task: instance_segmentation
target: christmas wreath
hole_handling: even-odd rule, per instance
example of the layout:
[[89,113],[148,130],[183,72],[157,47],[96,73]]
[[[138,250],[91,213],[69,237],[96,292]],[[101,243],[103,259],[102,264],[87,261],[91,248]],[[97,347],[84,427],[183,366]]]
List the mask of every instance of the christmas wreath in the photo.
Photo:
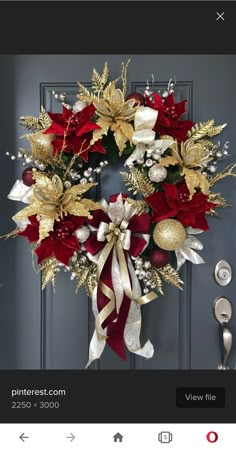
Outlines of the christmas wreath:
[[[38,118],[31,116],[20,117],[20,123],[30,131],[21,137],[27,141],[27,145],[11,158],[21,160],[25,166],[21,180],[17,180],[8,196],[9,199],[25,202],[26,206],[13,216],[16,226],[14,231],[4,237],[25,236],[31,245],[33,254],[37,256],[38,266],[42,276],[42,289],[51,282],[54,288],[57,272],[63,270],[68,271],[76,284],[76,291],[83,285],[92,299],[92,307],[95,319],[95,330],[90,344],[88,364],[100,357],[107,343],[121,358],[125,359],[125,344],[130,352],[150,359],[155,351],[149,339],[143,346],[140,342],[141,320],[141,306],[156,299],[159,293],[163,295],[163,281],[183,290],[183,282],[179,275],[179,270],[186,260],[196,264],[205,263],[199,253],[204,247],[197,236],[209,229],[207,215],[217,215],[217,209],[230,206],[223,196],[213,190],[216,183],[228,176],[234,176],[235,163],[218,172],[217,163],[228,156],[228,141],[223,145],[210,139],[220,133],[226,125],[215,125],[213,118],[200,124],[182,118],[186,111],[186,99],[176,104],[174,92],[175,84],[172,80],[164,92],[152,92],[148,85],[144,93],[126,93],[127,64],[123,64],[120,78],[110,81],[108,67],[106,62],[101,76],[94,68],[92,78],[92,86],[90,90],[78,82],[78,98],[73,105],[68,105],[63,97],[61,113],[46,112],[43,106]],[[94,200],[94,187],[99,184],[100,174],[113,159],[124,158],[125,171],[120,173],[128,190],[133,194],[118,193],[111,195],[109,201],[104,199]],[[93,153],[97,153],[98,165],[90,166]]]

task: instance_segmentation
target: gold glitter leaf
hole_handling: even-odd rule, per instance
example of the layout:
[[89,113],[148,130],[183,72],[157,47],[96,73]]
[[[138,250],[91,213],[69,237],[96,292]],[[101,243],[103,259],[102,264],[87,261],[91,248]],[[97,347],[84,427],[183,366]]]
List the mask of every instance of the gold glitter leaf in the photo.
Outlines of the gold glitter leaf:
[[58,262],[56,258],[52,257],[45,260],[44,261],[41,265],[42,277],[42,289],[44,289],[48,283],[51,283],[54,289],[55,287],[56,275],[58,267]]
[[159,293],[160,292],[163,296],[164,294],[162,288],[162,281],[157,269],[153,266],[148,270],[151,274],[151,276],[149,280],[150,280],[151,284],[155,285],[155,287]]
[[155,188],[154,186],[147,175],[143,169],[140,170],[134,167],[132,168],[131,168],[129,173],[125,172],[120,172],[121,175],[125,183],[128,188],[128,191],[133,191],[134,194],[141,193],[145,196],[147,196],[155,192]]
[[75,270],[77,282],[76,289],[76,293],[78,292],[79,288],[80,288],[86,284],[88,275],[89,273],[89,267],[84,266],[80,266]]
[[97,285],[97,265],[93,263],[89,265],[89,271],[86,282],[85,286],[88,296],[92,297],[92,296],[94,289]]
[[211,202],[218,204],[215,206],[218,208],[225,208],[233,206],[220,194],[222,193],[216,193],[210,192],[208,201]]
[[212,119],[202,123],[202,122],[195,124],[187,134],[188,138],[190,138],[195,141],[200,139],[207,135],[209,130],[214,126],[214,119]]
[[158,269],[158,271],[166,282],[180,289],[181,290],[183,290],[183,287],[181,285],[184,283],[179,276],[179,273],[169,264],[167,264],[167,265],[163,267]]
[[79,89],[79,94],[77,95],[77,99],[78,98],[85,101],[86,102],[91,103],[93,100],[93,96],[87,88],[79,82],[77,82]]
[[218,126],[214,126],[214,119],[213,119],[206,122],[202,123],[195,124],[190,131],[189,130],[187,136],[193,140],[196,141],[206,136],[212,137],[221,133],[223,129],[227,126],[227,124],[223,124]]
[[43,129],[42,125],[39,122],[38,118],[34,116],[28,115],[26,116],[24,116],[20,117],[19,124],[23,126],[31,131],[38,131]]
[[93,69],[92,80],[92,85],[93,83],[92,89],[93,89],[95,93],[100,93],[103,89],[108,80],[108,76],[109,74],[107,62],[105,62],[103,70],[102,75],[99,75],[99,74],[95,68]]
[[41,125],[43,129],[45,129],[49,128],[52,122],[52,121],[46,111],[42,105],[38,120]]
[[33,132],[33,131],[37,131],[41,130],[46,129],[50,126],[52,121],[51,120],[49,116],[46,112],[44,108],[41,105],[41,110],[38,118],[34,116],[30,115],[20,117],[19,124],[23,126]]
[[207,136],[212,137],[217,135],[222,132],[222,131],[227,125],[228,124],[224,124],[219,126],[213,127],[212,127],[208,130],[207,135]]
[[86,291],[89,297],[90,296],[91,298],[94,289],[97,284],[97,280],[96,276],[97,272],[97,264],[93,263],[87,261],[86,263],[80,263],[72,268],[73,272],[75,272],[76,276],[77,283],[76,288],[76,294],[80,287],[85,286]]

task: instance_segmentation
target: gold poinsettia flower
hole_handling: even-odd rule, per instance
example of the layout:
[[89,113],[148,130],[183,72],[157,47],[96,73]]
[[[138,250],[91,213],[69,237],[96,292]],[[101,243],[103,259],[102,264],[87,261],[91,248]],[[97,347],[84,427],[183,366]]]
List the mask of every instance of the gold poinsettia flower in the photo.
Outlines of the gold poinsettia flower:
[[178,165],[182,168],[181,175],[184,176],[187,185],[190,193],[190,200],[198,187],[201,189],[202,193],[208,195],[209,193],[209,182],[206,174],[202,173],[202,171],[208,162],[212,160],[212,156],[211,151],[206,145],[203,141],[196,142],[192,139],[188,139],[188,140],[179,144],[176,140],[170,147],[171,155],[165,157],[160,161],[160,165],[165,167]]
[[134,105],[136,101],[132,99],[125,101],[124,96],[121,90],[114,88],[111,93],[110,96],[105,98],[106,99],[95,100],[93,102],[96,108],[96,113],[99,117],[97,124],[102,128],[99,130],[95,130],[93,133],[93,140],[94,142],[101,138],[105,133],[106,135],[109,129],[114,132],[114,137],[118,147],[120,155],[121,155],[125,147],[127,141],[131,142],[134,131],[133,127],[129,122],[133,120],[136,111],[136,107]]
[[[134,106],[136,102],[134,99],[125,100],[126,88],[126,73],[129,60],[126,65],[122,64],[122,74],[119,78],[108,83],[108,79],[109,73],[107,63],[105,63],[103,71],[101,75],[94,68],[92,78],[92,93],[78,81],[80,92],[78,96],[80,99],[89,103],[93,102],[96,109],[96,113],[99,117],[96,122],[101,128],[93,132],[93,137],[92,144],[101,139],[103,135],[107,135],[109,129],[114,133],[114,137],[121,155],[125,147],[127,141],[131,142],[134,131],[133,127],[130,123],[134,118],[137,107]],[[121,78],[123,84],[122,89],[116,88],[116,83]]]
[[51,179],[44,174],[37,171],[36,170],[33,176],[35,183],[29,205],[15,215],[12,219],[18,221],[25,220],[32,215],[37,215],[37,218],[40,223],[39,228],[39,242],[48,236],[50,231],[52,231],[54,226],[54,222],[58,221],[68,214],[79,216],[84,216],[91,218],[90,211],[100,208],[100,204],[92,200],[86,198],[82,198],[82,194],[88,191],[92,187],[97,185],[97,183],[88,183],[75,185],[69,188],[65,189],[62,181],[59,176],[55,175]]

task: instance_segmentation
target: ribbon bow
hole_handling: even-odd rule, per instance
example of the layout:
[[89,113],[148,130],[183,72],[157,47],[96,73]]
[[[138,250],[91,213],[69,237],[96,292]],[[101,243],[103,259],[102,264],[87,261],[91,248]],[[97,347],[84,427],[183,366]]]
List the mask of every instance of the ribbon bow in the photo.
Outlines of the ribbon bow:
[[134,152],[129,156],[125,163],[125,166],[133,165],[134,161],[142,160],[144,156],[147,150],[148,156],[153,156],[154,159],[159,160],[162,154],[174,141],[173,139],[161,139],[155,140],[155,131],[152,129],[155,125],[158,115],[158,111],[153,109],[149,107],[139,106],[136,111],[134,121],[134,128],[135,130],[132,138],[132,142],[136,145]]
[[120,194],[116,200],[108,205],[103,201],[103,205],[106,213],[101,209],[94,212],[90,225],[94,232],[85,244],[88,257],[97,264],[97,278],[98,284],[93,293],[92,300],[96,327],[90,344],[89,359],[87,366],[95,359],[100,358],[106,343],[122,358],[125,359],[124,341],[131,352],[150,358],[153,354],[153,347],[149,339],[142,349],[140,343],[141,318],[140,305],[154,300],[158,296],[152,292],[142,297],[139,281],[134,270],[130,256],[137,257],[147,246],[150,236],[146,233],[149,229],[149,215],[145,214],[137,216],[136,211],[127,201],[124,202]]
[[122,248],[128,250],[130,247],[131,232],[128,228],[127,230],[128,225],[127,221],[123,220],[120,225],[114,223],[110,223],[108,224],[102,221],[99,226],[98,232],[97,233],[97,237],[98,241],[105,241],[105,239],[110,243],[111,241],[114,242],[118,240],[122,243]]

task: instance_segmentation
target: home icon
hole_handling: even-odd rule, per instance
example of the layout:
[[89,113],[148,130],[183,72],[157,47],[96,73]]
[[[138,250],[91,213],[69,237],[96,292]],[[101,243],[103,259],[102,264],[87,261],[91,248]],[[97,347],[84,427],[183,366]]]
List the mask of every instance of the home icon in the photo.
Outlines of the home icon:
[[123,436],[119,433],[117,433],[113,436],[114,442],[122,442],[123,440]]

